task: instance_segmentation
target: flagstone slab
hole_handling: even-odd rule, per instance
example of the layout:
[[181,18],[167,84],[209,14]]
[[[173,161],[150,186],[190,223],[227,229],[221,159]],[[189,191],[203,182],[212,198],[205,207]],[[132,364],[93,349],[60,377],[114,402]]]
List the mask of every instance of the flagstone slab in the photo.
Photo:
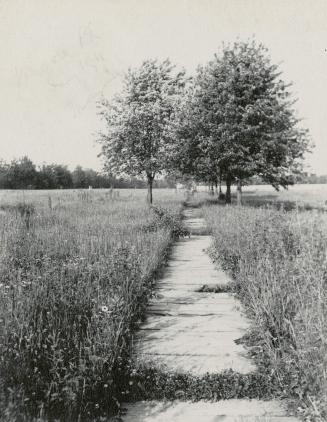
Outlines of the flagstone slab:
[[247,373],[255,371],[255,367],[252,361],[248,358],[247,353],[242,344],[238,344],[234,341],[238,339],[239,331],[217,331],[213,333],[206,332],[186,333],[176,333],[167,329],[164,333],[160,330],[155,332],[151,331],[143,331],[135,348],[136,352],[136,357],[138,361],[153,366],[159,364],[170,371],[189,373],[196,375],[203,375],[208,372],[215,373],[230,369],[240,373]]
[[224,400],[217,402],[208,402],[204,401],[194,402],[183,402],[179,401],[165,402],[159,402],[155,401],[131,403],[126,406],[127,414],[122,418],[124,422],[300,422],[297,418],[287,415],[280,401],[270,401],[248,400],[244,399],[240,400],[234,400]]
[[209,256],[205,251],[210,247],[212,240],[210,236],[192,236],[191,238],[187,238],[176,242],[171,252],[170,259],[162,279],[158,285],[159,288],[169,284],[178,287],[189,284],[195,286],[194,290],[206,284],[227,284],[232,280],[220,269],[213,264]]
[[[153,330],[165,330],[168,332],[172,331],[177,334],[183,332],[186,334],[193,336],[200,332],[206,331],[212,333],[223,331],[236,331],[242,334],[245,333],[248,327],[248,323],[238,312],[233,314],[207,315],[193,315],[189,317],[187,315],[182,318],[179,316],[168,315],[164,316],[158,315],[151,315],[151,318],[148,318],[146,322],[140,326],[140,331]],[[139,332],[135,335],[138,336]]]
[[158,283],[155,294],[148,307],[146,320],[134,337],[134,357],[139,362],[150,365],[160,365],[170,371],[189,372],[195,375],[202,375],[208,372],[218,372],[230,369],[242,373],[247,373],[255,371],[255,365],[248,357],[244,346],[238,341],[246,332],[249,326],[248,321],[242,313],[239,301],[231,293],[212,293],[198,292],[199,288],[210,281],[216,284],[225,284],[230,283],[230,278],[213,264],[206,251],[210,245],[210,236],[194,236],[189,239],[177,242],[174,246],[170,258],[171,262],[162,278]]
[[204,218],[200,217],[200,213],[198,209],[190,208],[188,209],[184,209],[182,213],[182,214],[184,218],[184,225],[188,230],[193,231],[202,230],[206,229],[206,223]]

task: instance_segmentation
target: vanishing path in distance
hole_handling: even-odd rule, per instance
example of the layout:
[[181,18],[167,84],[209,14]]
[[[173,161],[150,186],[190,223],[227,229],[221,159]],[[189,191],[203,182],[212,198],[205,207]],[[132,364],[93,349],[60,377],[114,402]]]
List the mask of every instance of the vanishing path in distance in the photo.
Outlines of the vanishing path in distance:
[[[136,335],[134,348],[137,361],[153,366],[164,367],[168,372],[189,373],[199,376],[209,373],[218,373],[229,369],[242,374],[247,374],[256,370],[254,363],[248,356],[244,347],[236,341],[246,333],[249,323],[241,311],[241,303],[230,293],[211,293],[199,292],[203,285],[222,285],[230,282],[229,276],[213,264],[206,251],[212,241],[209,235],[192,235],[191,238],[178,240],[173,246],[170,260],[163,276],[157,284],[155,297],[149,304],[146,320]],[[296,418],[287,416],[282,404],[277,400],[269,401],[242,399],[233,399],[214,402],[201,401],[197,402],[173,401],[145,401],[123,404],[127,411],[123,418],[123,422],[216,422],[220,421],[231,422],[237,421],[276,422],[297,422]],[[185,225],[192,232],[205,232],[205,220],[196,216],[197,210],[193,208],[184,209]]]

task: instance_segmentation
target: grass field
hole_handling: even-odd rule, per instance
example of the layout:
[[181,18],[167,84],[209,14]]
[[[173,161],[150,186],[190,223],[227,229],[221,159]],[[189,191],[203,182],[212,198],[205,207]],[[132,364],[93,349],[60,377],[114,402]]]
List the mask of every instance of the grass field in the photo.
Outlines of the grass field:
[[273,187],[266,185],[245,186],[243,189],[245,203],[261,205],[269,203],[276,203],[282,205],[287,208],[295,208],[296,206],[308,209],[314,208],[315,209],[327,209],[327,184],[318,184],[314,185],[306,184],[301,184],[297,185],[291,186],[286,190],[282,188],[277,192]]
[[1,192],[0,215],[0,263],[2,277],[0,287],[0,368],[1,372],[0,419],[4,421],[26,420],[28,414],[38,417],[65,415],[65,420],[74,420],[112,414],[122,398],[123,373],[129,358],[129,335],[139,322],[157,272],[164,262],[174,232],[178,235],[179,217],[182,197],[168,191],[155,192],[156,206],[165,208],[164,212],[149,209],[145,203],[144,191],[125,191],[114,195],[108,191],[80,191],[30,192]]
[[[208,202],[203,211],[214,239],[211,253],[213,258],[232,274],[235,281],[235,289],[253,323],[251,333],[244,340],[251,348],[260,370],[277,386],[277,394],[292,401],[291,404],[306,421],[324,421],[327,417],[327,283],[327,223],[326,214],[315,210],[307,211],[277,209],[273,204],[268,207],[259,208],[231,206],[227,207]],[[313,204],[305,195],[308,204]]]
[[[0,264],[2,277],[0,283],[0,421],[26,421],[28,414],[43,421],[59,416],[64,420],[100,420],[114,413],[124,399],[125,373],[130,364],[130,333],[138,327],[155,279],[165,261],[173,236],[183,235],[180,214],[184,193],[167,190],[154,190],[155,209],[150,210],[145,202],[146,190],[64,190],[52,191],[0,191]],[[326,186],[305,186],[278,193],[264,187],[246,187],[244,196],[245,207],[224,206],[201,192],[193,200],[201,205],[214,239],[212,257],[234,276],[236,289],[253,323],[253,330],[245,342],[254,347],[253,353],[266,380],[278,386],[279,396],[289,398],[306,421],[323,421],[326,416],[327,388],[327,307],[326,285],[327,269],[327,221],[324,209]]]

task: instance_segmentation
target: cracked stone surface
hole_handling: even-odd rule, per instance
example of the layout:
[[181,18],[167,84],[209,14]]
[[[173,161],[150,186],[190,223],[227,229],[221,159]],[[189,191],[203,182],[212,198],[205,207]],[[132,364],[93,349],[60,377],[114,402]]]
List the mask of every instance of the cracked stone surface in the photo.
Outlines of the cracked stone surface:
[[187,229],[192,233],[192,232],[196,233],[197,231],[201,231],[207,227],[203,218],[199,217],[199,210],[197,209],[191,208],[187,208],[183,210],[182,214],[185,220],[184,219],[184,224]]
[[224,422],[298,422],[298,419],[291,416],[287,416],[282,404],[278,401],[264,401],[240,399],[234,400],[224,400],[217,402],[207,402],[203,401],[195,402],[185,402],[177,401],[171,402],[143,401],[125,406],[127,413],[123,418],[124,422]]
[[205,284],[225,284],[230,282],[229,277],[223,272],[215,267],[206,252],[212,239],[208,236],[194,236],[189,239],[179,240],[173,247],[170,262],[163,277],[158,283],[155,297],[149,304],[146,322],[141,327],[134,340],[134,347],[136,359],[149,364],[159,364],[165,366],[170,370],[182,372],[190,372],[196,375],[202,375],[208,372],[219,372],[228,369],[232,369],[241,373],[247,373],[255,370],[253,363],[246,355],[246,351],[242,345],[234,342],[244,335],[248,327],[248,322],[240,310],[240,305],[233,295],[228,293],[217,294],[213,293],[202,293],[195,291]]

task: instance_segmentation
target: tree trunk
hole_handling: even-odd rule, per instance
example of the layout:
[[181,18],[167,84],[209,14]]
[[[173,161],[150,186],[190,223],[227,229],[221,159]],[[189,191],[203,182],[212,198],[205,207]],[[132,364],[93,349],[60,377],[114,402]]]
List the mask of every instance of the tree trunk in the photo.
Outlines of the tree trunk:
[[222,191],[221,180],[220,178],[219,183],[219,188],[218,195],[218,199],[222,200],[226,197],[225,196]]
[[241,179],[238,179],[237,186],[237,205],[242,205],[242,183]]
[[148,185],[147,198],[148,205],[149,204],[151,205],[153,202],[153,181],[154,177],[153,176],[149,176],[147,177],[148,181]]
[[222,172],[220,169],[219,174],[219,184],[218,199],[221,200],[225,199],[225,196],[222,191]]
[[226,181],[226,193],[225,200],[226,204],[230,204],[231,202],[231,177],[228,175],[227,174]]
[[215,192],[218,197],[218,184],[216,180],[215,182]]

